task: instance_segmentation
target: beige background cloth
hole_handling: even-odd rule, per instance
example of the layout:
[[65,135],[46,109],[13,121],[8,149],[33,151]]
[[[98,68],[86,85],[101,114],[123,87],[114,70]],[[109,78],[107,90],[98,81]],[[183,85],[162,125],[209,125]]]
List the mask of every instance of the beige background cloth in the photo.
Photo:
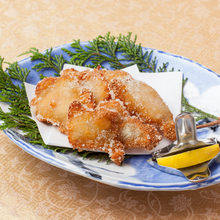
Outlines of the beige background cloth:
[[[69,42],[79,38],[83,41],[90,40],[99,35],[109,31],[113,34],[132,32],[138,35],[138,41],[144,46],[162,50],[187,57],[202,64],[220,74],[220,0],[145,0],[84,0],[80,1],[56,0],[40,0],[36,1],[14,0],[0,0],[0,55],[4,57],[6,61],[12,62],[21,59],[16,56],[32,47],[36,47],[42,50]],[[62,170],[45,163],[27,154],[13,143],[1,131],[0,136],[0,219],[110,219],[124,220],[137,219],[219,219],[220,213],[220,184],[195,191],[165,192],[143,192],[133,191],[111,187]]]

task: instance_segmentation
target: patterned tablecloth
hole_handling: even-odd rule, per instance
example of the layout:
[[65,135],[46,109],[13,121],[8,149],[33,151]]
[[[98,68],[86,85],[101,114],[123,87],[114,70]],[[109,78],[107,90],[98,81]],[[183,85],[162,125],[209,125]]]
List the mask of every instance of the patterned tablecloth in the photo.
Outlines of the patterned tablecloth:
[[[202,64],[220,74],[220,0],[196,0],[192,1],[172,0],[147,0],[128,0],[124,1],[102,0],[84,0],[80,1],[54,0],[24,1],[0,0],[0,55],[4,57],[6,61],[12,62],[20,58],[16,56],[32,47],[36,47],[41,50],[66,43],[79,38],[83,41],[90,40],[99,35],[109,31],[113,34],[132,32],[138,35],[138,41],[144,46],[159,49],[184,56]],[[217,185],[194,191],[168,192],[143,192],[120,189],[98,183],[51,166],[27,154],[13,143],[1,131],[0,136],[0,219],[124,219],[219,219],[220,213],[220,186]]]

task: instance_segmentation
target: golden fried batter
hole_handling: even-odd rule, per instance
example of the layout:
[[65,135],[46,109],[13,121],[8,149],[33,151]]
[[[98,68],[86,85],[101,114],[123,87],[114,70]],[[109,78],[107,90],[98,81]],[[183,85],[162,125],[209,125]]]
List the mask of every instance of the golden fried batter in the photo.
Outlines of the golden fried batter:
[[69,69],[62,71],[60,77],[48,77],[39,82],[35,92],[36,96],[31,102],[31,107],[35,114],[38,120],[50,123],[59,127],[60,131],[68,135],[69,142],[74,148],[80,151],[85,150],[100,151],[108,153],[112,161],[119,164],[124,160],[124,150],[129,149],[143,149],[150,150],[154,148],[162,138],[162,135],[171,140],[175,140],[176,137],[172,113],[155,90],[151,87],[139,81],[133,79],[128,73],[118,70],[114,71],[102,70],[98,69],[88,70],[80,72],[73,69]]
[[60,77],[49,77],[44,79],[39,83],[37,85],[35,92],[36,96],[31,102],[31,107],[39,121],[50,123],[59,127],[60,131],[66,134],[68,130],[67,128],[68,112],[69,106],[73,100],[81,100],[81,102],[86,103],[91,102],[90,105],[95,105],[94,101],[90,91],[85,89],[81,88],[78,82],[75,77],[68,75],[63,75]]
[[64,76],[68,76],[74,78],[76,78],[79,82],[79,80],[83,79],[83,77],[87,74],[88,70],[84,71],[80,71],[82,72],[76,70],[73,68],[69,69],[66,69],[61,71],[60,75],[62,76],[66,75]]
[[144,122],[137,117],[135,116],[130,116],[130,115],[123,104],[120,100],[112,100],[104,102],[103,102],[99,104],[99,108],[101,109],[105,109],[114,112],[118,112],[120,117],[118,117],[119,130],[118,133],[118,139],[125,145],[125,149],[132,149],[136,148],[150,150],[154,148],[159,142],[162,138],[161,134],[160,133],[154,125],[144,123]]
[[108,83],[103,76],[102,71],[100,70],[95,69],[91,71],[87,71],[87,73],[85,74],[80,82],[81,86],[90,90],[93,94],[97,104],[101,101],[110,99],[110,95],[108,85]]
[[151,150],[155,147],[156,147],[162,138],[161,134],[160,133],[156,128],[156,127],[150,124],[146,124],[144,123],[139,119],[135,117],[128,117],[123,120],[123,122],[120,126],[119,135],[119,140],[125,145],[125,149],[140,149]]
[[79,101],[75,101],[71,103],[69,108],[68,121],[68,138],[70,143],[74,149],[78,149],[80,151],[85,150],[100,151],[108,153],[112,161],[119,165],[123,161],[124,157],[124,145],[117,140],[118,128],[119,130],[118,122],[120,117],[119,113],[115,111],[115,112],[107,110],[103,108],[99,108],[93,109],[85,108]]
[[88,89],[93,93],[94,97],[95,100],[97,104],[101,101],[110,99],[110,95],[108,85],[108,83],[104,77],[102,71],[97,69],[92,70],[88,70],[82,71],[80,72],[73,69],[67,69],[63,71],[62,70],[61,76],[66,75],[70,76],[75,77],[77,78],[78,82],[82,88],[84,88]]
[[67,120],[69,105],[75,100],[80,100],[84,99],[84,103],[86,99],[82,97],[85,95],[85,91],[89,91],[94,93],[94,101],[97,103],[102,100],[109,99],[110,97],[107,82],[103,78],[101,74],[95,70],[91,71],[88,70],[80,72],[73,69],[69,69],[62,71],[62,72],[60,77],[49,77],[44,79],[38,83],[35,92],[36,96],[31,102],[31,106],[38,120],[44,122],[50,123],[59,127],[60,131],[67,134]]
[[114,79],[121,78],[126,78],[130,79],[132,78],[130,74],[124,71],[120,70],[101,70],[102,73],[106,80],[109,82]]
[[171,140],[175,140],[175,128],[173,120],[173,116],[168,107],[163,101],[157,92],[151,87],[143,82],[131,79],[114,79],[110,84],[110,89],[112,89],[116,98],[120,99],[125,105],[130,114],[141,118],[144,122],[156,125],[162,132],[164,136]]

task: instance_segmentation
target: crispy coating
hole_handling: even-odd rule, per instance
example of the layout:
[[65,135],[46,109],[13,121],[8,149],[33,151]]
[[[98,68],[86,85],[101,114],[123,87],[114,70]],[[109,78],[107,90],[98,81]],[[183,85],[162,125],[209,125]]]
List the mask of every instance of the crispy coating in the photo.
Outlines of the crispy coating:
[[[68,69],[61,72],[61,77],[49,77],[44,79],[38,83],[35,92],[36,96],[31,102],[31,106],[38,120],[44,122],[50,123],[54,125],[58,126],[61,132],[67,134],[68,130],[67,125],[69,105],[75,100],[79,100],[85,103],[86,101],[85,95],[85,91],[89,91],[94,94],[93,100],[97,105],[100,101],[105,100],[110,98],[110,96],[107,83],[99,72],[98,70],[90,71],[88,70],[80,72],[73,69]],[[87,94],[87,98],[89,95],[91,99],[91,95]]]
[[39,82],[35,92],[36,96],[31,102],[31,107],[35,114],[38,120],[58,126],[60,131],[68,135],[69,142],[74,148],[80,151],[85,150],[100,151],[108,153],[112,161],[118,165],[123,161],[125,150],[136,149],[143,149],[150,150],[154,148],[162,138],[162,135],[171,140],[176,140],[175,129],[172,113],[155,90],[151,87],[139,81],[134,80],[128,73],[119,70],[113,71],[101,70],[98,68],[93,70],[79,71],[72,69],[63,70],[60,77],[48,77]]
[[[163,101],[159,95],[153,88],[146,84],[142,82],[136,80],[130,79],[115,79],[110,83],[110,87],[113,91],[116,98],[120,99],[125,105],[129,113],[136,116],[141,118],[145,123],[153,124],[159,128],[164,136],[171,140],[175,140],[174,133],[175,135],[175,130],[173,120],[173,116],[168,107]],[[173,133],[170,136],[169,132]]]
[[95,69],[91,71],[87,71],[87,72],[81,80],[80,82],[81,86],[90,90],[93,94],[97,104],[101,101],[105,100],[109,100],[111,96],[110,95],[108,85],[108,83],[105,78],[104,78],[101,70],[99,70]]
[[170,118],[172,118],[172,115],[167,106],[163,101],[162,99],[154,89],[146,84],[142,82],[135,80],[115,80],[110,84],[110,88],[114,91],[115,97],[119,99],[123,102],[130,113],[130,114],[140,116],[145,122],[152,123],[161,123],[163,119]]
[[63,75],[60,77],[49,77],[44,79],[39,83],[37,85],[35,92],[36,96],[31,102],[31,107],[39,121],[50,123],[59,127],[60,131],[63,133],[67,133],[68,131],[67,125],[69,104],[70,105],[73,100],[79,100],[84,103],[91,105],[95,105],[93,98],[90,91],[85,89],[81,88],[76,78],[69,75]]
[[124,157],[124,145],[117,139],[118,131],[118,122],[120,117],[118,113],[103,108],[89,109],[77,101],[73,101],[69,107],[68,122],[68,138],[70,143],[74,149],[78,149],[80,151],[85,150],[100,151],[108,153],[112,161],[119,165],[123,161]]
[[144,123],[144,122],[137,117],[135,116],[130,116],[123,103],[119,100],[112,100],[104,102],[103,102],[99,104],[98,108],[103,109],[105,109],[113,112],[117,112],[119,115],[117,121],[119,125],[118,138],[124,145],[126,150],[127,149],[131,149],[138,148],[149,150],[153,149],[159,142],[162,138],[162,136],[158,130],[154,125]]
[[105,79],[103,75],[103,71],[98,69],[81,71],[82,72],[77,71],[73,69],[67,69],[62,71],[61,76],[66,75],[70,76],[75,77],[77,78],[78,82],[82,88],[84,88],[88,89],[93,93],[94,97],[95,100],[97,104],[101,101],[110,99],[110,95],[109,91],[108,84],[107,80]]
[[163,120],[162,123],[161,123],[159,128],[165,137],[172,141],[175,141],[176,139],[175,125],[173,120]]
[[123,120],[123,122],[120,126],[119,135],[119,140],[125,145],[125,149],[141,149],[152,150],[159,142],[162,138],[162,136],[155,126],[150,124],[143,123],[141,120],[136,117],[128,117]]
[[118,98],[118,100],[114,100],[110,99],[112,100],[100,102],[98,108],[103,109],[105,109],[109,111],[116,112],[120,115],[120,119],[123,120],[124,117],[128,117],[129,115],[129,114],[124,105]]
[[132,78],[131,75],[124,71],[120,70],[101,70],[102,73],[106,80],[109,82],[115,79],[119,79],[124,78],[130,79]]
[[87,74],[88,70],[84,71],[80,71],[82,72],[76,70],[73,68],[69,69],[66,69],[61,71],[60,76],[69,76],[73,78],[76,78],[79,82],[79,80],[83,79],[83,77]]

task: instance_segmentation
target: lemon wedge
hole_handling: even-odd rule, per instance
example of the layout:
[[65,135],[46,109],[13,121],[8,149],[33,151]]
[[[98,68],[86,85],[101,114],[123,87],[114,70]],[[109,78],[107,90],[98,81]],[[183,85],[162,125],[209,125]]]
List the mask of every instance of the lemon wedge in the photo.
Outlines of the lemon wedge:
[[215,157],[219,152],[220,151],[218,143],[213,145],[208,146],[201,148],[200,148],[193,150],[188,151],[174,155],[157,158],[157,162],[159,165],[169,167],[178,169],[192,166],[208,161]]

